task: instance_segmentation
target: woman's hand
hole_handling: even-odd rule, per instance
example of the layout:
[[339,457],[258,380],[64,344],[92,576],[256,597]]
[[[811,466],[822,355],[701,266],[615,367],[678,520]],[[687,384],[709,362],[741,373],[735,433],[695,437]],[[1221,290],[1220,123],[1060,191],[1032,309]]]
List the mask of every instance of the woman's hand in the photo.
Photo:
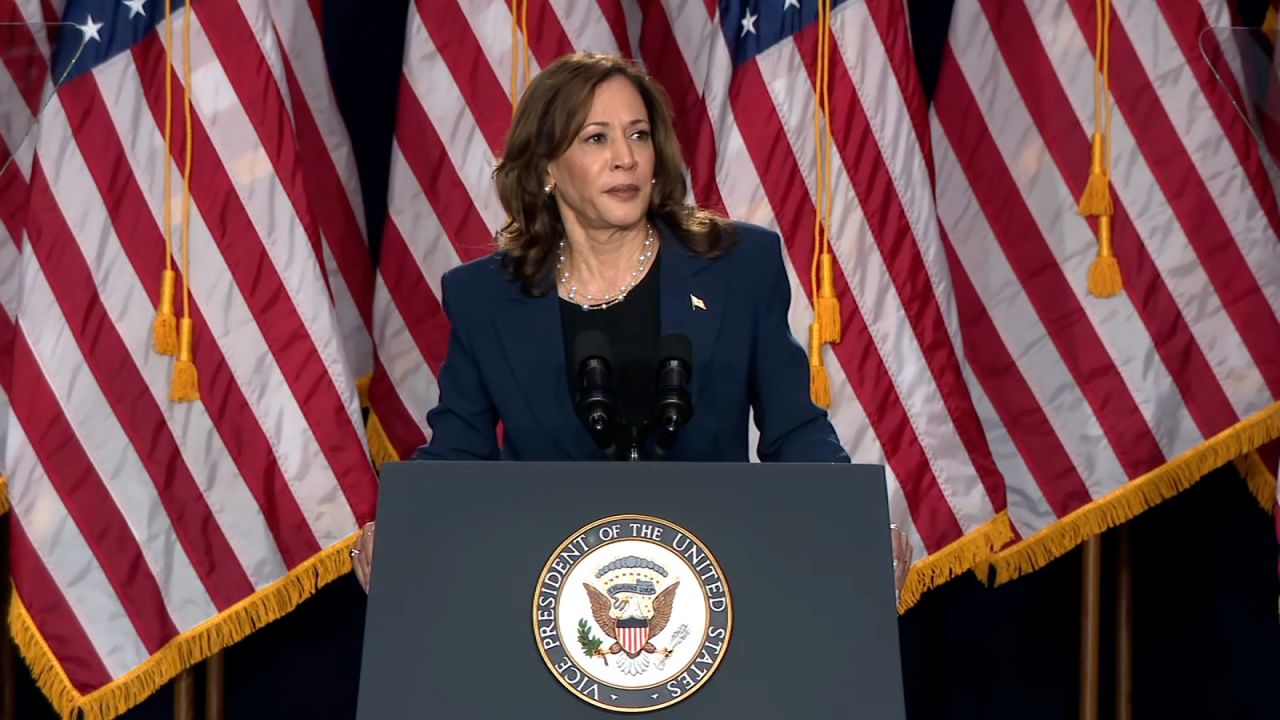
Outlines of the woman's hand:
[[912,557],[912,549],[908,537],[899,528],[896,524],[890,524],[895,590],[896,595],[900,596],[910,565]]
[[365,591],[368,592],[371,577],[374,547],[374,522],[369,522],[363,527],[362,532],[350,554],[352,559],[353,569],[357,579]]

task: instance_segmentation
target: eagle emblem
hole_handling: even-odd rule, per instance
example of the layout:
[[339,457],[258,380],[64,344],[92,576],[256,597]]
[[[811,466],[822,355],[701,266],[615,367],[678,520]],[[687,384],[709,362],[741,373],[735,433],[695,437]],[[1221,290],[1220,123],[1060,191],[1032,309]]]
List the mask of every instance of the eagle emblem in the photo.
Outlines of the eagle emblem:
[[648,559],[632,555],[617,559],[600,568],[595,574],[595,583],[583,582],[594,622],[605,635],[614,641],[608,649],[603,649],[603,642],[589,635],[585,618],[580,624],[580,641],[586,654],[601,658],[607,666],[609,656],[623,654],[632,661],[644,654],[660,654],[665,657],[670,656],[670,649],[659,650],[652,641],[669,625],[679,581],[661,587],[668,577],[667,571],[660,565]]
[[666,520],[647,515],[628,514],[604,517],[584,526],[560,544],[544,566],[532,601],[533,632],[541,658],[557,680],[579,698],[597,707],[627,712],[654,710],[682,701],[704,685],[719,665],[731,634],[733,616],[727,583],[713,554],[694,534]]

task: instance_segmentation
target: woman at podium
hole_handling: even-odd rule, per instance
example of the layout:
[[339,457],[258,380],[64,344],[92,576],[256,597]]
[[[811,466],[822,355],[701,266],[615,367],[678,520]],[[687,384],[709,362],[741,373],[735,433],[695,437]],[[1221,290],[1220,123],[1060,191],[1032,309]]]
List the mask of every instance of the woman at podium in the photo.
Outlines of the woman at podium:
[[[439,375],[439,403],[427,415],[432,439],[412,456],[422,460],[605,460],[748,461],[751,415],[760,434],[754,450],[761,461],[849,463],[826,412],[809,399],[809,360],[789,329],[790,288],[778,234],[761,227],[729,220],[687,204],[687,176],[665,93],[646,73],[619,56],[581,53],[560,58],[537,75],[521,98],[494,181],[509,220],[498,234],[496,253],[447,271],[442,280],[442,305],[452,327],[447,356]],[[367,588],[372,546],[371,524],[352,552],[357,575]],[[908,551],[905,537],[895,537],[895,556]]]

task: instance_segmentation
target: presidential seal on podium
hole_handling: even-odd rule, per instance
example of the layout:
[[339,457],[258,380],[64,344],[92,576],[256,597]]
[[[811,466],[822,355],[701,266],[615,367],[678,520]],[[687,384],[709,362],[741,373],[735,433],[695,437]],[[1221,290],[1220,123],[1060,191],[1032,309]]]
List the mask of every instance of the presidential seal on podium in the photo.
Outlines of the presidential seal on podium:
[[691,532],[664,519],[643,515],[620,515],[598,519],[569,536],[551,555],[539,578],[533,601],[533,628],[538,648],[547,665],[559,682],[585,702],[615,711],[642,712],[667,707],[686,698],[703,686],[717,669],[726,651],[732,630],[732,604],[727,581],[711,551]]

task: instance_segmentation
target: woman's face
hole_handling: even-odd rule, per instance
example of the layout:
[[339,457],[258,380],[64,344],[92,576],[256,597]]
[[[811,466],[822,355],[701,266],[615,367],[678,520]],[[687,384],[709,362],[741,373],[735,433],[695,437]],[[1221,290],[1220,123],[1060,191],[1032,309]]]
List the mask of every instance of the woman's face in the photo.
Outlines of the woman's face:
[[655,158],[648,113],[642,97],[630,81],[623,76],[614,76],[597,86],[583,127],[579,129],[568,150],[548,165],[548,182],[554,185],[559,209],[566,225],[576,225],[585,230],[614,230],[634,227],[644,219],[651,195]]

